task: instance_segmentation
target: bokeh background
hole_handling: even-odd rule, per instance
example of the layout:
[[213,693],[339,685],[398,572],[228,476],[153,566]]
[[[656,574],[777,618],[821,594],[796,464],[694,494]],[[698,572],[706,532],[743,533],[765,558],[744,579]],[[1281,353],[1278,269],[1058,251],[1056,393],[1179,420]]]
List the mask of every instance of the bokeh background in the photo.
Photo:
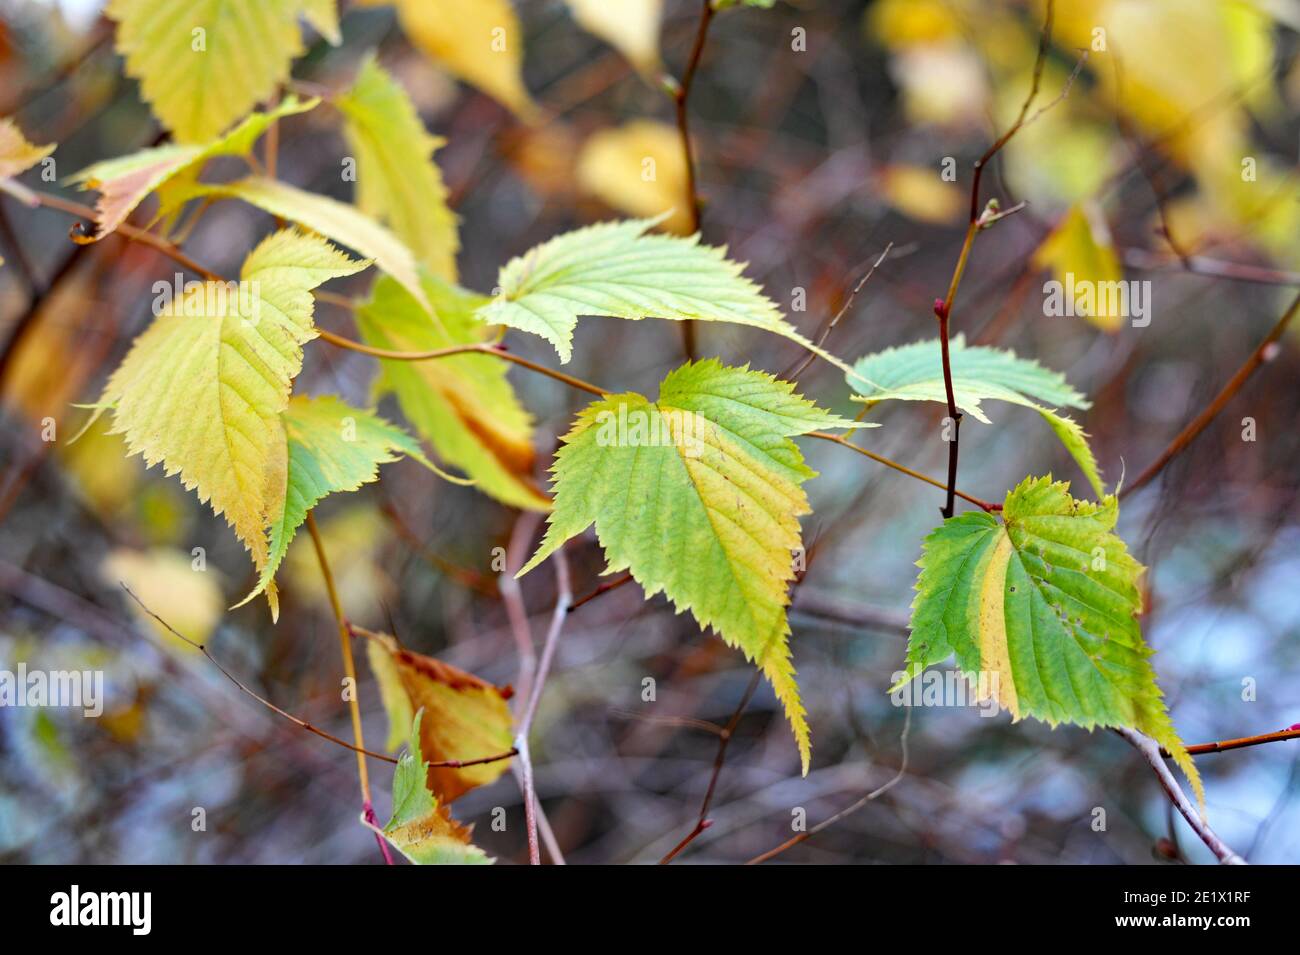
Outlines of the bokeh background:
[[[380,863],[372,836],[358,825],[354,758],[264,710],[128,605],[119,580],[277,705],[347,737],[335,629],[308,540],[297,541],[282,577],[283,614],[275,626],[261,603],[226,611],[253,582],[245,553],[221,520],[98,428],[68,445],[105,378],[149,320],[150,286],[175,265],[116,237],[86,248],[68,242],[69,217],[0,200],[19,247],[0,249],[0,338],[6,345],[0,442],[0,667],[103,669],[108,710],[98,721],[67,711],[0,708],[0,859],[12,862]],[[1037,106],[1069,93],[1009,144],[985,177],[984,196],[1029,206],[977,237],[953,329],[1061,370],[1095,402],[1081,418],[1109,482],[1138,473],[1221,387],[1291,301],[1300,271],[1300,4],[1289,0],[1062,0]],[[974,708],[895,708],[884,690],[903,659],[907,613],[922,537],[938,522],[942,493],[831,445],[806,440],[814,514],[803,521],[810,565],[794,597],[792,648],[815,739],[812,773],[800,779],[795,746],[770,690],[762,685],[737,722],[705,831],[681,862],[743,862],[787,840],[796,808],[814,825],[902,772],[892,789],[779,859],[788,863],[1158,863],[1210,861],[1133,750],[1112,734],[980,718]],[[893,248],[826,341],[845,359],[936,334],[931,302],[944,294],[963,235],[972,163],[1012,119],[1028,92],[1045,5],[1004,0],[823,0],[725,12],[714,19],[690,104],[707,242],[726,245],[805,333],[816,336],[887,244]],[[1300,430],[1300,359],[1292,333],[1215,423],[1152,484],[1125,501],[1119,531],[1150,572],[1145,632],[1180,735],[1192,743],[1281,729],[1300,720]],[[500,264],[553,234],[598,219],[683,207],[683,171],[671,100],[654,76],[578,25],[559,0],[521,0],[526,84],[542,113],[535,126],[443,72],[404,37],[390,8],[345,8],[341,47],[310,36],[296,79],[343,88],[370,49],[400,78],[445,146],[436,154],[462,225],[461,282],[490,292]],[[607,592],[570,615],[533,735],[539,794],[569,863],[654,862],[691,830],[716,758],[718,734],[744,696],[752,671],[737,653],[634,585]],[[500,546],[518,563],[538,539],[537,521],[405,463],[387,466],[380,484],[325,501],[319,517],[350,618],[505,685],[519,664],[491,561]],[[111,28],[93,1],[0,0],[0,109],[38,142],[57,142],[59,175],[152,144],[162,133],[112,49]],[[1200,758],[1213,826],[1254,862],[1300,862],[1299,745],[1290,742]],[[1151,282],[1152,320],[1145,328],[1045,315],[1040,244],[1077,207],[1131,278]],[[996,500],[1026,475],[1048,472],[1086,484],[1035,413],[993,403],[994,424],[964,423],[960,486]],[[568,371],[606,386],[648,391],[683,358],[678,324],[584,319]],[[337,120],[320,110],[281,123],[278,174],[297,185],[348,200]],[[938,404],[880,407],[867,446],[936,477],[945,470]],[[482,847],[504,862],[527,860],[519,790],[510,774],[454,804]],[[192,257],[228,275],[273,223],[265,214],[230,202],[212,207],[186,240]],[[781,373],[800,362],[795,345],[753,331],[717,325],[698,329],[699,351]],[[511,379],[536,418],[540,473],[584,395],[516,369]],[[317,343],[297,387],[366,403],[376,363]],[[659,39],[666,71],[680,75],[695,33],[699,4],[667,0]],[[841,374],[817,361],[799,372],[800,387],[827,407],[856,414]],[[538,641],[556,596],[546,567],[521,584]],[[588,536],[568,548],[579,596],[600,583],[601,554]],[[383,740],[386,719],[364,663],[360,692],[368,740]],[[555,365],[545,343],[512,333],[512,350]],[[321,308],[320,324],[350,335],[347,313]],[[388,769],[375,768],[380,818],[386,818]],[[59,442],[40,440],[43,418],[58,421]],[[207,832],[191,831],[193,808],[206,809]],[[644,157],[656,159],[656,182],[639,177]],[[494,807],[505,808],[506,831],[490,828]],[[207,571],[192,571],[193,548],[204,548]],[[373,274],[338,285],[360,295]]]

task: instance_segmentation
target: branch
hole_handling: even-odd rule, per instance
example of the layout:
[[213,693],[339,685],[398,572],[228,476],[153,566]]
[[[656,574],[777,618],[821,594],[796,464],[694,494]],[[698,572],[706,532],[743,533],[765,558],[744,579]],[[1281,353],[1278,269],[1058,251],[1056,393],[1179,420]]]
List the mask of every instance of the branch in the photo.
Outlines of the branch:
[[1295,298],[1264,339],[1228,382],[1212,402],[1176,436],[1158,458],[1129,485],[1120,491],[1118,498],[1122,499],[1152,481],[1170,461],[1192,443],[1234,397],[1258,367],[1274,357],[1278,349],[1277,343],[1292,320],[1300,310],[1300,293]]
[[198,650],[232,683],[243,692],[273,712],[306,730],[320,737],[361,755],[394,764],[398,761],[390,756],[365,749],[347,742],[280,708],[255,692],[235,677],[213,657],[204,644],[199,643],[182,634],[144,603],[123,581],[119,581],[119,585],[141,608],[147,614],[174,635],[193,648]]
[[[306,521],[322,573],[332,610],[338,630],[345,675],[351,682],[352,692],[348,699],[354,739],[358,748],[364,748],[364,737],[357,694],[356,670],[352,652],[350,627],[343,612],[331,570],[327,560],[322,539],[313,513],[308,511]],[[369,823],[375,823],[367,766],[359,753],[357,758],[359,782],[363,798],[363,818]],[[393,861],[384,839],[377,836],[376,840],[387,864],[392,865]]]
[[[1284,730],[1253,736],[1199,744],[1186,747],[1188,753],[1193,756],[1235,750],[1275,742],[1300,739],[1300,723]],[[1168,758],[1169,754],[1162,749],[1162,756]]]
[[1138,750],[1151,766],[1165,791],[1173,803],[1199,838],[1211,849],[1222,864],[1246,864],[1245,860],[1228,846],[1209,826],[1185,795],[1178,781],[1165,763],[1159,746],[1155,741],[1135,730],[1123,727],[1114,727],[1114,731]]
[[694,828],[671,850],[660,861],[659,865],[667,865],[712,824],[708,816],[718,780],[725,761],[726,752],[735,730],[742,716],[758,686],[763,670],[756,669],[740,702],[726,725],[718,732],[719,743],[711,775]]

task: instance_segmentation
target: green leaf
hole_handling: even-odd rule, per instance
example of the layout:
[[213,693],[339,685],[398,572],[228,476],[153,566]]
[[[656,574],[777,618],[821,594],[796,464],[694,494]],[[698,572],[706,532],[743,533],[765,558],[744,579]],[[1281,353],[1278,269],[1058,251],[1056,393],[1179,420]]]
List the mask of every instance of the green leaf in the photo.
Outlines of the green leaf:
[[700,245],[699,236],[683,237],[646,233],[659,219],[600,223],[555,237],[503,266],[499,275],[500,294],[479,312],[481,319],[536,334],[551,342],[564,363],[571,359],[573,331],[580,316],[602,316],[638,320],[651,317],[682,321],[693,320],[726,322],[764,329],[798,343],[851,375],[850,367],[814,344],[784,320],[778,307],[754,283],[742,275],[744,266],[726,258],[726,249]]
[[111,0],[104,12],[117,22],[116,50],[126,58],[126,73],[140,80],[142,96],[179,143],[201,143],[214,139],[261,101],[267,100],[288,77],[290,62],[304,51],[297,19],[305,11],[318,29],[328,23],[323,0]]
[[394,775],[393,790],[393,814],[383,831],[386,839],[413,863],[424,865],[463,864],[491,864],[493,860],[471,843],[469,830],[452,819],[445,806],[440,805],[425,783],[429,765],[422,757],[420,746],[420,726],[423,714],[421,710],[415,714],[411,729],[408,752],[400,758]]
[[[468,473],[483,492],[511,506],[548,511],[551,501],[534,485],[533,419],[519,402],[507,378],[508,365],[494,356],[469,354],[424,361],[381,361],[382,373],[376,389],[394,392],[405,417],[442,459]],[[486,299],[425,274],[422,288],[437,317],[436,323],[402,287],[392,279],[382,278],[374,284],[370,300],[354,312],[360,337],[371,346],[400,351],[424,351],[490,340],[493,331],[475,317],[475,311]]]
[[459,246],[457,219],[447,205],[447,190],[432,155],[445,141],[428,133],[409,97],[395,78],[378,65],[373,58],[365,60],[352,87],[335,101],[345,118],[344,133],[358,165],[357,205],[369,215],[389,223],[395,232],[434,274],[449,281],[456,281],[456,256]]
[[355,409],[333,395],[313,398],[294,396],[281,416],[287,448],[285,494],[267,510],[270,538],[268,559],[261,570],[256,588],[236,606],[242,606],[269,586],[293,538],[310,510],[330,493],[354,491],[378,478],[378,465],[396,461],[402,453],[428,464],[414,438],[371,412]]
[[825,427],[855,428],[854,423],[823,410],[794,392],[792,384],[759,372],[710,360],[681,366],[663,380],[657,402],[634,393],[612,395],[591,404],[580,413],[552,467],[555,499],[544,541],[520,574],[530,571],[565,542],[593,524],[608,561],[606,574],[629,570],[650,597],[662,590],[680,611],[689,609],[703,628],[712,628],[730,645],[738,647],[766,673],[793,727],[805,775],[810,761],[809,732],[788,647],[787,588],[794,575],[792,552],[801,547],[799,517],[811,511],[801,484],[813,475],[790,437]]
[[926,668],[955,655],[957,665],[987,699],[994,699],[1017,720],[1031,715],[1054,726],[1069,722],[1087,728],[1120,726],[1138,729],[1163,745],[1187,775],[1203,805],[1204,795],[1198,772],[1170,721],[1137,619],[1143,606],[1138,581],[1143,569],[1113,532],[1118,516],[1117,498],[1108,495],[1100,504],[1072,499],[1068,483],[1029,477],[1006,496],[1001,521],[985,512],[971,512],[948,519],[926,538],[913,605],[906,676],[892,689],[899,689]]
[[162,189],[176,179],[175,188],[171,195],[164,197],[163,213],[179,206],[189,196],[203,162],[212,157],[249,154],[257,140],[270,125],[282,117],[307,111],[317,106],[318,100],[301,101],[290,95],[271,111],[253,113],[223,137],[203,144],[169,144],[94,164],[71,176],[68,182],[99,191],[101,195],[96,205],[97,240],[114,231],[151,192]]
[[316,336],[311,290],[329,279],[349,275],[366,268],[325,242],[290,229],[269,235],[246,257],[237,289],[222,283],[194,283],[182,301],[174,302],[135,341],[125,359],[108,380],[99,404],[113,408],[113,433],[123,433],[130,454],[141,454],[149,466],[162,462],[167,475],[176,474],[235,529],[260,571],[268,561],[267,516],[283,506],[286,449],[281,414],[288,405],[292,381],[302,367],[302,345]]
[[[982,346],[967,346],[961,334],[950,339],[949,348],[955,402],[958,408],[983,423],[990,423],[982,407],[983,399],[1000,400],[1035,409],[1046,421],[1081,468],[1099,498],[1105,495],[1105,486],[1083,430],[1074,420],[1055,411],[1053,405],[1085,409],[1091,405],[1061,374],[1009,352]],[[846,379],[868,407],[885,400],[929,401],[947,404],[940,341],[934,338],[888,349],[861,358],[853,365],[858,376]]]

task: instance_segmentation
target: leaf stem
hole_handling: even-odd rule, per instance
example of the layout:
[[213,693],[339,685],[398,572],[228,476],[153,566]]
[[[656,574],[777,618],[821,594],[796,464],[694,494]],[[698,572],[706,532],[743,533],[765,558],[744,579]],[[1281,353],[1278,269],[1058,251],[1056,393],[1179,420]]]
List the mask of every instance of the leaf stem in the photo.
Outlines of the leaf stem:
[[[327,591],[331,608],[338,630],[345,675],[350,682],[348,701],[354,739],[358,748],[364,748],[364,736],[358,699],[356,669],[352,651],[350,628],[343,611],[332,572],[327,559],[323,543],[313,512],[309,510],[306,517],[306,524],[310,533]],[[363,810],[368,820],[373,817],[372,800],[367,765],[359,753],[357,759],[359,781],[363,799]],[[377,841],[386,860],[391,864],[391,857],[382,838],[377,836]]]
[[[853,450],[879,463],[940,489],[947,489],[947,485],[890,459],[870,451],[840,436],[818,431],[808,432],[806,436],[832,442]],[[954,495],[989,512],[996,512],[1002,510],[1002,505],[984,500],[954,489]]]

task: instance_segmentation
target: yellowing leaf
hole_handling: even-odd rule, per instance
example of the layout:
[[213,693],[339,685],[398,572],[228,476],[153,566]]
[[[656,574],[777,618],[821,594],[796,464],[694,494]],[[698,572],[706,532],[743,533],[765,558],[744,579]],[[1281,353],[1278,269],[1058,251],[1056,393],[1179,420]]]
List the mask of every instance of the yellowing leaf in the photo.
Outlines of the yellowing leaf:
[[967,202],[965,196],[953,184],[942,180],[938,169],[899,164],[885,167],[881,171],[878,184],[884,199],[898,211],[918,221],[942,225],[951,224],[960,219]]
[[[213,632],[224,610],[217,572],[209,567],[197,568],[189,552],[159,548],[150,551],[114,550],[105,558],[101,570],[106,582],[115,587],[122,582],[152,611],[195,643],[203,644]],[[177,637],[128,598],[127,602],[139,622],[153,633],[164,646],[180,652],[199,652]]]
[[1118,306],[1122,299],[1113,293],[1124,280],[1123,270],[1099,212],[1075,204],[1034,253],[1032,264],[1037,269],[1049,269],[1061,287],[1054,293],[1073,298],[1073,312],[1084,316],[1105,331],[1113,332],[1121,326],[1126,316]]
[[113,408],[113,433],[124,433],[131,454],[141,453],[149,467],[161,461],[168,475],[179,473],[183,483],[229,522],[260,570],[268,560],[267,515],[283,505],[286,448],[280,413],[288,406],[291,383],[301,368],[303,343],[315,337],[312,289],[331,278],[352,274],[364,267],[320,239],[285,229],[266,238],[245,260],[237,287],[214,282],[196,283],[182,301],[175,302],[142,333],[106,385],[99,405]]
[[663,0],[566,0],[575,18],[585,29],[607,41],[622,52],[642,73],[649,75],[659,66],[659,34]]
[[344,132],[358,165],[358,205],[369,215],[388,222],[400,238],[435,275],[449,281],[456,281],[456,259],[459,243],[456,218],[447,205],[447,189],[431,154],[445,142],[428,134],[409,97],[394,77],[370,58],[363,64],[353,87],[335,101],[345,118]]
[[684,235],[691,229],[690,198],[687,192],[687,173],[681,138],[677,128],[652,120],[633,120],[618,128],[600,130],[589,137],[583,145],[577,163],[577,179],[580,187],[619,211],[642,218],[652,218],[671,213],[663,223],[665,230]]
[[56,144],[38,146],[28,142],[15,122],[8,118],[0,118],[0,179],[12,178],[34,165],[54,151]]
[[150,103],[155,114],[180,143],[200,143],[214,139],[259,102],[268,99],[289,75],[290,62],[304,51],[297,19],[304,8],[310,8],[313,23],[319,27],[328,25],[323,0],[110,0],[105,12],[117,22],[116,48],[126,59],[126,73],[140,80],[143,97]]
[[866,23],[868,31],[881,42],[890,47],[901,47],[961,37],[961,25],[952,8],[942,0],[879,0],[867,10]]
[[607,559],[606,575],[628,569],[650,597],[662,590],[680,611],[689,609],[703,628],[712,628],[763,670],[783,705],[797,741],[804,774],[808,772],[811,744],[788,645],[787,590],[795,572],[791,553],[801,547],[799,517],[811,511],[800,484],[814,475],[789,437],[825,427],[856,427],[853,423],[821,409],[794,392],[792,385],[755,370],[727,367],[711,360],[680,366],[663,380],[657,402],[635,393],[611,395],[586,407],[564,439],[554,466],[555,503],[542,544],[520,574],[527,573],[568,540],[593,524]]
[[365,6],[395,4],[402,27],[412,44],[453,74],[489,94],[528,122],[537,114],[537,108],[524,85],[522,75],[523,51],[523,31],[509,0],[362,0]]
[[353,206],[328,197],[303,190],[283,182],[262,177],[251,177],[232,183],[198,187],[199,194],[241,199],[277,217],[295,222],[305,228],[355,250],[374,261],[378,267],[396,279],[427,309],[429,304],[420,285],[418,269],[413,253],[397,236]]
[[303,16],[321,36],[325,38],[331,45],[338,46],[341,42],[341,38],[337,0],[299,0]]
[[1185,772],[1204,807],[1204,793],[1197,770],[1171,723],[1137,619],[1143,607],[1138,582],[1143,569],[1113,532],[1118,516],[1117,499],[1111,495],[1098,504],[1071,499],[1068,484],[1045,478],[1028,478],[1006,496],[1001,519],[980,511],[949,518],[926,539],[911,618],[907,673],[893,689],[899,689],[925,669],[955,654],[957,666],[973,683],[983,699],[994,699],[1017,720],[1030,716],[1056,724],[1136,728],[1161,743]]
[[[424,710],[420,739],[420,752],[430,762],[469,761],[510,752],[512,745],[512,719],[507,702],[514,693],[509,687],[499,688],[447,663],[405,649],[390,635],[362,631],[367,638],[367,655],[378,682],[390,725],[389,750],[399,744],[414,712]],[[450,803],[469,790],[496,781],[509,767],[509,758],[463,767],[430,766],[427,775],[427,785],[442,803]]]
[[399,760],[393,783],[393,814],[383,830],[384,837],[414,864],[489,864],[493,861],[470,842],[470,831],[452,818],[446,805],[440,803],[426,785],[427,762],[421,754],[421,712],[415,714],[410,728],[409,749]]
[[751,281],[743,276],[744,265],[726,258],[726,249],[700,245],[699,236],[681,237],[646,233],[655,220],[631,220],[593,225],[557,236],[507,263],[499,272],[499,296],[479,310],[479,318],[539,335],[552,343],[564,363],[572,356],[572,334],[580,315],[594,315],[636,320],[652,317],[674,320],[720,321],[759,328],[792,340],[847,373],[856,374],[850,366],[813,343],[785,321],[778,307]]
[[[381,361],[383,370],[377,388],[394,393],[407,420],[443,459],[474,478],[480,490],[511,506],[541,510],[549,509],[549,500],[534,484],[533,420],[517,399],[507,377],[508,364],[492,356],[467,354],[420,362]],[[370,300],[354,313],[361,337],[368,345],[398,351],[424,351],[489,340],[493,331],[473,314],[487,299],[426,276],[423,288],[438,317],[435,324],[404,289],[389,278],[375,282]]]
[[[71,176],[68,181],[102,193],[96,205],[97,240],[114,231],[149,194],[163,187],[176,176],[187,182],[196,177],[204,160],[217,156],[249,154],[257,140],[278,118],[311,110],[318,100],[301,101],[291,96],[270,112],[252,114],[226,135],[210,143],[185,145],[169,144],[95,164]],[[177,194],[177,201],[187,197],[183,187]]]

